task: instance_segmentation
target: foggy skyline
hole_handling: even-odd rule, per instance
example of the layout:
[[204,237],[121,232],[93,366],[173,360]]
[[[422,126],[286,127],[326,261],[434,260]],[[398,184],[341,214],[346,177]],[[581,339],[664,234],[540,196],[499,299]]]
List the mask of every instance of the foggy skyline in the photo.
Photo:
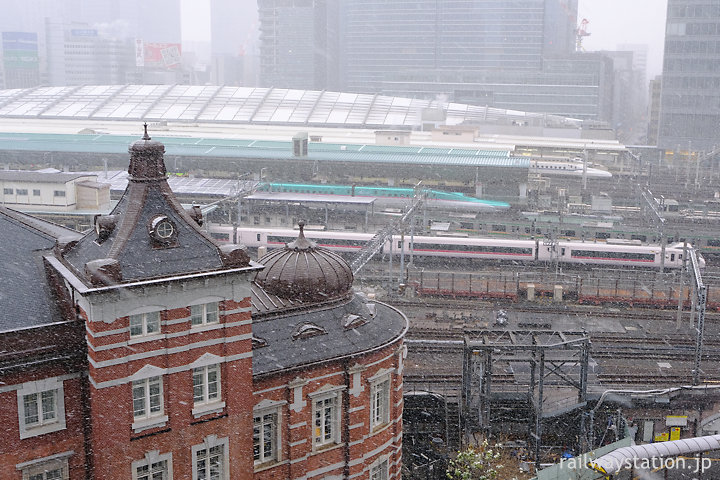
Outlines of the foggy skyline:
[[[615,50],[619,44],[648,44],[648,78],[661,74],[664,43],[665,22],[667,9],[667,0],[633,0],[629,2],[625,0],[579,0],[578,23],[584,18],[588,19],[590,35],[583,40],[584,51]],[[182,8],[182,16],[183,42],[210,42],[210,0],[181,0]],[[241,33],[246,36],[250,33],[250,25],[257,21],[257,0],[240,0],[247,10],[249,18]]]

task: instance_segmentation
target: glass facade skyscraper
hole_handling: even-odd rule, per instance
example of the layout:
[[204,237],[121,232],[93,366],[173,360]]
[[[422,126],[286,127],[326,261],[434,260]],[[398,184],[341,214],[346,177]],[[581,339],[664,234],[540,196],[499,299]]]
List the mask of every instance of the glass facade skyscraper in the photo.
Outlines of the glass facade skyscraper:
[[720,145],[720,5],[717,1],[699,0],[668,0],[668,5],[658,139],[658,146],[670,150],[710,150]]
[[389,2],[382,0],[354,0],[346,3],[344,14],[346,21],[344,26],[345,64],[343,69],[347,88],[354,91],[376,92],[382,89],[383,81],[392,81],[408,69],[417,71],[450,70],[469,71],[505,70],[518,71],[539,70],[542,66],[545,29],[545,4],[554,1],[536,0],[513,1],[505,0],[400,0]]
[[322,90],[339,88],[338,81],[339,56],[338,13],[338,0],[258,0],[258,9],[260,25],[260,80],[262,86],[272,87]]
[[610,120],[609,99],[604,97],[612,88],[612,69],[602,57],[575,52],[578,0],[334,0],[259,0],[261,32],[261,85],[302,89],[339,90],[351,92],[440,99],[502,108],[544,112],[585,119]]

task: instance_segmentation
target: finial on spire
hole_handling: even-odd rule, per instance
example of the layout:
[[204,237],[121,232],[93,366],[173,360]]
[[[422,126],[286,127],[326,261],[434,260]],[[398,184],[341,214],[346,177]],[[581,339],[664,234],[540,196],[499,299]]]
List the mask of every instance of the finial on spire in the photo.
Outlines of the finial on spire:
[[146,121],[144,124],[144,133],[143,140],[149,140],[152,138],[150,137],[149,137],[147,129],[148,125]]
[[315,243],[307,239],[304,234],[304,227],[306,224],[306,220],[299,220],[298,222],[299,232],[298,236],[293,242],[286,244],[287,248],[297,251],[303,251],[313,249],[317,246]]
[[305,220],[301,219],[298,221],[299,233],[298,238],[303,237],[304,239],[304,232]]

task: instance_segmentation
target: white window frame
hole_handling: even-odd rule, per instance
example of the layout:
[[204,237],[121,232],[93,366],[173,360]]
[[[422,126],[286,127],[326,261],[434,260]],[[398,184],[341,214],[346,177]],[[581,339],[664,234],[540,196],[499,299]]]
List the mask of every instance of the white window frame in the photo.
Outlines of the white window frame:
[[391,392],[392,384],[390,375],[388,374],[370,383],[370,427],[371,431],[380,427],[387,425],[390,421]]
[[193,305],[190,306],[191,312],[191,327],[198,327],[204,325],[211,325],[218,324],[220,320],[219,301],[213,301],[205,303]]
[[[192,370],[193,384],[193,399],[194,403],[192,412],[195,417],[211,413],[219,412],[225,407],[225,403],[222,399],[222,386],[221,363],[216,363],[209,365],[194,366]],[[216,394],[211,398],[209,388],[210,384],[209,379],[211,373],[216,373]],[[198,386],[195,382],[198,377],[201,381],[199,385],[202,391],[200,400],[196,399],[196,390]]]
[[153,465],[158,464],[162,462],[166,462],[166,474],[162,480],[172,480],[173,476],[172,459],[172,453],[160,454],[158,450],[154,450],[146,453],[143,459],[132,462],[131,469],[132,480],[140,480],[142,477],[138,475],[138,469],[146,466],[150,468],[148,479],[153,479],[152,473],[153,473],[152,469]]
[[369,480],[389,480],[389,457],[385,457],[378,460],[373,464],[371,466],[369,470]]
[[32,475],[44,475],[43,480],[45,480],[45,475],[50,471],[61,470],[61,480],[69,480],[69,474],[68,458],[74,454],[74,450],[61,453],[21,463],[16,465],[16,469],[21,472],[23,480],[29,480]]
[[[128,328],[131,339],[159,335],[161,332],[161,326],[160,311],[153,311],[147,312],[129,315],[129,321]],[[139,324],[141,331],[137,333],[133,333],[133,322],[135,322],[136,327]],[[148,325],[153,325],[153,331],[149,331]],[[149,323],[149,316],[153,316],[152,321]]]
[[[157,375],[133,380],[131,383],[131,406],[133,414],[133,420],[132,427],[135,433],[148,429],[164,425],[168,421],[168,416],[164,414],[164,398],[163,375]],[[159,410],[153,412],[152,396],[150,394],[150,389],[152,385],[159,385]],[[137,414],[136,412],[136,400],[143,401],[143,414]],[[136,388],[143,388],[143,393],[142,397],[136,398]]]
[[[323,449],[328,446],[341,443],[341,427],[340,422],[342,391],[343,387],[337,387],[331,390],[320,393],[318,392],[310,395],[312,403],[312,418],[311,422],[313,450]],[[329,416],[330,434],[328,437],[326,430],[327,420]],[[329,412],[325,411],[328,405],[333,409]]]
[[[281,410],[279,405],[274,407],[258,408],[253,409],[253,443],[254,465],[257,467],[263,465],[279,462],[282,458],[281,444]],[[270,442],[272,452],[269,454],[265,454],[264,447],[267,442],[264,427],[267,416],[272,416],[271,431],[268,438]],[[256,443],[259,451],[259,458],[255,458]],[[257,422],[258,418],[261,421]]]
[[[198,480],[199,476],[198,467],[199,456],[204,452],[208,452],[212,449],[218,447],[222,447],[222,457],[221,461],[223,471],[220,477],[221,480],[229,480],[229,441],[228,437],[218,439],[215,435],[210,435],[204,439],[203,443],[192,447],[192,480]],[[202,478],[209,478],[209,464],[206,462],[206,475]]]
[[[25,383],[17,390],[18,416],[20,438],[22,439],[66,429],[63,381],[56,377],[46,379]],[[34,402],[36,405],[38,417],[38,421],[31,424],[26,424],[26,397],[34,396]],[[53,400],[54,418],[43,419],[43,394],[48,392],[53,392]]]

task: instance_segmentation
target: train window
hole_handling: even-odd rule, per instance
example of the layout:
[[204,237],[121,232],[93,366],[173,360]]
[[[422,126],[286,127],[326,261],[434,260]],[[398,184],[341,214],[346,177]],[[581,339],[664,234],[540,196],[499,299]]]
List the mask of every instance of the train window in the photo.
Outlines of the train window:
[[525,232],[526,234],[530,234],[531,232],[531,228],[529,227],[525,227]]
[[656,255],[652,254],[625,252],[582,250],[571,250],[571,257],[576,258],[590,258],[614,260],[625,260],[648,261],[654,261]]
[[491,246],[461,245],[443,244],[437,244],[415,243],[415,251],[438,251],[447,252],[451,251],[464,253],[485,254],[503,254],[526,255],[533,255],[533,248],[513,247]]
[[708,239],[707,242],[707,246],[716,247],[720,247],[720,240],[716,239]]
[[259,234],[256,234],[256,241],[258,241],[258,243],[261,239],[261,234],[257,233]]
[[561,230],[560,233],[562,236],[573,237],[576,235],[576,234],[575,230]]
[[500,225],[496,224],[491,227],[493,231],[502,232],[506,232],[506,226],[504,225]]
[[605,232],[596,232],[595,234],[595,238],[598,239],[606,239],[611,237],[611,235],[609,233]]
[[211,237],[216,240],[229,242],[230,238],[230,237],[228,233],[223,233],[211,232]]
[[562,249],[561,247],[561,256],[565,256],[566,250],[567,249],[563,247]]
[[675,261],[675,255],[673,252],[670,256],[670,260],[673,261]]
[[634,234],[632,235],[631,236],[631,240],[639,240],[642,242],[646,242],[647,240],[647,236],[645,235]]

